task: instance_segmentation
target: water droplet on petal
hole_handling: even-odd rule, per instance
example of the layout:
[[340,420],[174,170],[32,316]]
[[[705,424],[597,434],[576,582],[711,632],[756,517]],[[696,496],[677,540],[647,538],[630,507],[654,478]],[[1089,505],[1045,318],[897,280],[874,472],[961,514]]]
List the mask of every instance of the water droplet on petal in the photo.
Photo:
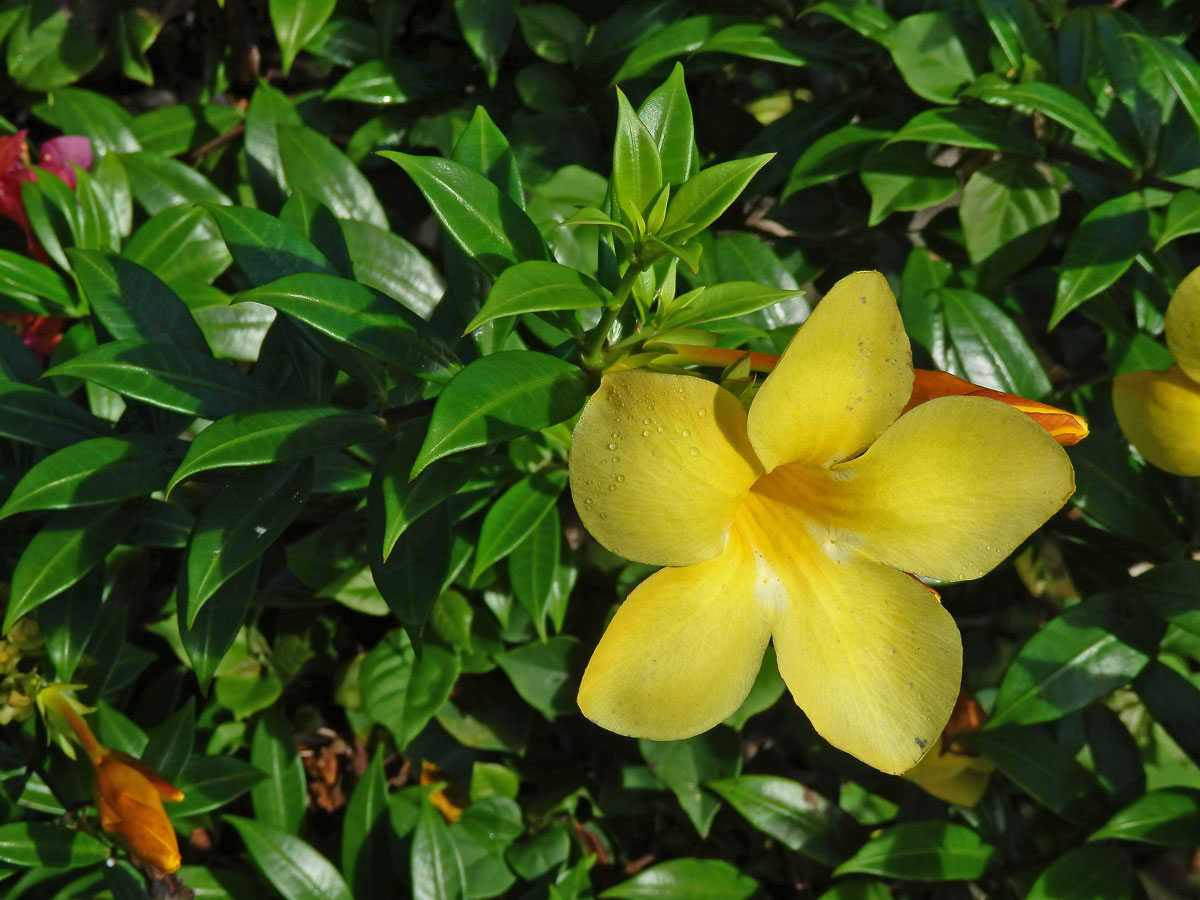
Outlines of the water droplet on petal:
[[689,449],[689,454],[694,457],[699,455],[699,448],[693,447]]
[[608,517],[608,513],[600,513],[600,518],[603,519],[607,519]]
[[683,437],[690,437],[690,430],[688,429],[683,429],[681,433]]
[[618,444],[614,442],[610,442],[606,447],[610,450],[614,450],[618,449]]
[[613,491],[616,489],[616,485],[609,485],[608,488],[609,491]]
[[642,433],[643,437],[647,437],[651,436],[651,432],[648,430],[644,430]]
[[658,433],[663,433],[664,431],[664,427],[662,426],[658,426],[657,429]]
[[625,481],[625,476],[622,474],[617,474],[615,477],[617,482],[622,483]]
[[707,415],[707,410],[705,409],[700,409],[697,414],[702,417]]

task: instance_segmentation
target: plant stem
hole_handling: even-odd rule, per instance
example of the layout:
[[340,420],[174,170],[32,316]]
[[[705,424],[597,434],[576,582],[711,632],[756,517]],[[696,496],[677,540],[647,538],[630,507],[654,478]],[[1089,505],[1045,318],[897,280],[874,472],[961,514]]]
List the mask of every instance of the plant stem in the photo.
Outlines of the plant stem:
[[642,270],[631,263],[622,277],[614,298],[615,303],[605,308],[599,321],[585,338],[582,356],[582,360],[587,369],[598,370],[604,366],[604,343],[609,331],[624,307],[632,290],[633,284],[640,275]]

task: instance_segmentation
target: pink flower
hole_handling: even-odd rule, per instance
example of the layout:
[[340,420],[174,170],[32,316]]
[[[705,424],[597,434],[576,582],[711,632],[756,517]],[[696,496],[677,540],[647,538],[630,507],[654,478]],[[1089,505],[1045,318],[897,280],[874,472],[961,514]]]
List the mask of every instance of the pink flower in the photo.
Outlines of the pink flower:
[[[37,180],[31,165],[29,147],[26,141],[27,132],[23,130],[14,135],[0,138],[0,215],[16,223],[25,233],[30,256],[42,262],[50,261],[32,233],[21,196],[21,183]],[[94,161],[90,141],[81,136],[59,136],[43,143],[38,163],[45,170],[53,173],[73,190],[76,185],[76,173],[72,163],[89,170]]]

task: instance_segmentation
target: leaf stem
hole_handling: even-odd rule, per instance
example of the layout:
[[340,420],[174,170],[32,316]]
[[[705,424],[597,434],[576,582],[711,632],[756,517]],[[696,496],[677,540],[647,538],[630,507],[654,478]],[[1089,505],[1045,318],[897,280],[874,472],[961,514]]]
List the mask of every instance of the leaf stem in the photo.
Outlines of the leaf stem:
[[588,369],[595,370],[602,368],[605,360],[604,343],[609,331],[624,307],[632,290],[633,284],[640,275],[642,270],[631,262],[621,279],[614,297],[615,303],[605,308],[598,323],[585,337],[582,356],[583,363]]

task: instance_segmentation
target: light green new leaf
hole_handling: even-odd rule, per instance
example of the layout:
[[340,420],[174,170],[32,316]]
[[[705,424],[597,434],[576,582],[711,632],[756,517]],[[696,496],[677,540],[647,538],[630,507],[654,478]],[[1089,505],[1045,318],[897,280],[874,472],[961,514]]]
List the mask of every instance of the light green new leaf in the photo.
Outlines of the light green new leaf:
[[696,163],[693,113],[687,93],[683,67],[677,63],[666,81],[650,94],[639,109],[637,115],[653,138],[660,159],[662,181],[667,184],[680,185],[690,177]]
[[675,299],[671,306],[672,310],[659,325],[660,332],[695,326],[706,322],[743,316],[804,295],[804,290],[788,290],[767,286],[753,282],[728,281],[705,287],[697,288]]
[[617,88],[618,117],[613,154],[612,187],[617,207],[624,213],[627,209],[641,216],[646,214],[651,203],[661,190],[663,183],[661,163],[657,144],[649,131],[633,109],[622,91]]
[[678,190],[670,201],[663,226],[657,236],[677,247],[708,227],[735,201],[758,171],[774,157],[773,153],[761,155],[717,164],[701,171],[687,180]]

